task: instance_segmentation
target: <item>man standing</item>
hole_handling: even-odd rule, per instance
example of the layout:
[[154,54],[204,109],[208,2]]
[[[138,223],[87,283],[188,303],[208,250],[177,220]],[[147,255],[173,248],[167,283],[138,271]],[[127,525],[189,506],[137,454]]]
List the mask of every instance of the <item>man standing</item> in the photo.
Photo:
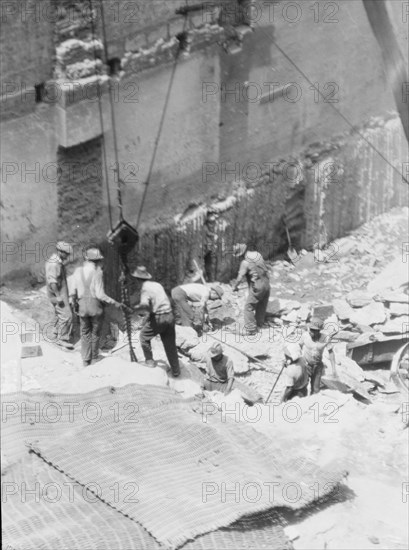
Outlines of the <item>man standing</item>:
[[99,354],[99,342],[103,319],[103,303],[110,304],[120,308],[122,304],[114,300],[105,294],[104,287],[102,265],[103,256],[98,248],[91,248],[86,251],[84,265],[75,269],[73,276],[70,300],[74,304],[78,303],[78,313],[80,320],[81,344],[81,353],[84,367],[96,362]]
[[[208,317],[207,304],[209,300],[214,300],[221,299],[224,293],[223,289],[218,285],[206,285],[194,283],[183,284],[173,289],[171,293],[172,298],[175,304],[176,314],[178,324],[191,327],[201,331],[205,320]],[[195,318],[195,313],[190,303],[197,303],[202,309],[202,325],[196,328],[194,322]]]
[[210,391],[222,391],[226,395],[228,395],[232,389],[234,381],[234,369],[232,360],[223,353],[223,348],[219,342],[215,342],[209,349],[206,361],[206,374],[204,382],[204,389]]
[[302,356],[300,344],[293,343],[295,344],[288,344],[284,351],[287,364],[285,373],[286,377],[285,389],[284,390],[281,401],[284,402],[289,400],[296,396],[301,397],[307,396],[308,392],[308,383],[309,379],[307,369],[307,364],[304,358]]
[[140,334],[141,346],[145,357],[146,363],[150,366],[154,366],[151,343],[151,341],[156,335],[160,335],[173,376],[176,377],[180,375],[180,368],[176,344],[175,321],[170,301],[162,285],[156,282],[151,281],[152,277],[144,266],[140,266],[131,274],[141,285],[141,290],[140,303],[133,310],[137,312],[147,312],[148,315],[145,320]]
[[302,354],[306,361],[311,387],[311,394],[318,393],[320,390],[322,376],[324,369],[323,361],[322,360],[325,347],[329,344],[333,335],[324,334],[322,331],[324,324],[322,320],[317,317],[313,317],[309,324],[309,330],[303,334],[301,344],[302,342]]
[[65,266],[73,256],[73,249],[71,245],[65,242],[59,241],[56,246],[56,253],[52,254],[50,258],[45,261],[45,272],[47,295],[50,300],[55,312],[54,332],[57,344],[67,349],[73,349],[74,345],[70,342],[73,325],[72,313],[69,302],[67,282]]
[[249,289],[248,297],[244,309],[244,320],[248,335],[257,333],[257,327],[262,327],[264,322],[265,316],[270,294],[270,285],[267,267],[263,258],[259,252],[253,251],[247,251],[247,246],[244,244],[236,244],[233,251],[234,256],[242,258],[238,276],[232,291],[237,291],[240,283],[244,277],[246,277]]

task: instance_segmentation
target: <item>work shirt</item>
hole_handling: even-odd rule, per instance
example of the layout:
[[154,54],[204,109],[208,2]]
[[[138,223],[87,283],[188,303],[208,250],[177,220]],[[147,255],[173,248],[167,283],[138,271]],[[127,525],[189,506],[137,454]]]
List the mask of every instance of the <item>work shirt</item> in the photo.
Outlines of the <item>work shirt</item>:
[[192,284],[184,284],[179,286],[186,294],[188,299],[193,302],[199,302],[204,306],[210,298],[210,288],[202,284],[190,283]]
[[238,285],[245,276],[250,287],[258,287],[260,283],[269,283],[268,270],[263,258],[259,252],[254,251],[246,252],[245,256],[240,265],[239,271],[236,284]]
[[302,346],[303,344],[302,352],[303,356],[309,365],[315,366],[322,362],[323,353],[325,348],[328,343],[328,336],[321,334],[319,341],[314,341],[308,331],[302,335]]
[[212,358],[208,356],[206,361],[207,380],[214,382],[224,383],[234,378],[234,369],[232,360],[228,356],[223,355],[220,360],[217,361]]
[[102,268],[100,266],[96,266],[94,262],[86,261],[82,267],[78,267],[74,272],[72,279],[72,294],[76,294],[79,300],[89,297],[94,298],[102,302],[113,305],[117,302],[106,294],[104,289],[103,274]]
[[305,359],[301,357],[296,362],[292,363],[287,366],[285,371],[286,381],[285,383],[286,387],[290,387],[295,390],[299,390],[305,388],[308,384],[309,378],[307,368],[307,364]]
[[[48,297],[52,300],[54,300],[60,295],[68,301],[68,293],[65,267],[57,253],[54,253],[50,258],[46,260],[45,265],[45,274],[47,293]],[[54,283],[56,284],[59,292],[59,294],[57,294],[52,290],[50,285]]]
[[168,297],[162,285],[156,282],[150,281],[148,280],[143,283],[141,288],[141,292],[140,305],[145,305],[149,307],[150,313],[158,314],[169,313],[172,311],[171,305]]

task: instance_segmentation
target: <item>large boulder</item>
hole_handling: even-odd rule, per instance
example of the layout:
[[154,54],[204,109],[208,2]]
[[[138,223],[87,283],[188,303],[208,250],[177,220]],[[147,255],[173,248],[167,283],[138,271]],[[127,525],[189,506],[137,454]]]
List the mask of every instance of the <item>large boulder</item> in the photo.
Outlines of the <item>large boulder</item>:
[[178,348],[185,352],[194,347],[198,345],[200,340],[196,332],[193,328],[184,326],[176,325],[176,344]]
[[347,301],[352,307],[357,308],[363,307],[370,304],[372,302],[372,298],[373,294],[367,291],[363,290],[356,289],[348,293],[346,297]]
[[349,320],[351,316],[354,312],[353,308],[349,305],[347,301],[343,299],[334,299],[333,302],[334,311],[337,316],[341,321],[345,321]]
[[353,312],[350,317],[351,322],[357,325],[367,325],[369,326],[385,322],[387,316],[386,311],[384,305],[380,302],[371,302],[370,304],[360,309]]

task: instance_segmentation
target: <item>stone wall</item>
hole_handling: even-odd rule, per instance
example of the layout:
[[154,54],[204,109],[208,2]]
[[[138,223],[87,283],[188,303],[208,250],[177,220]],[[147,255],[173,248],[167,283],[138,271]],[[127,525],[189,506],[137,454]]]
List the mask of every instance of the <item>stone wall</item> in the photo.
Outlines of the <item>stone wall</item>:
[[[185,2],[160,0],[135,2],[115,1],[104,3],[108,41],[108,65],[105,65],[98,2],[93,0],[96,41],[92,38],[89,2],[66,1],[51,5],[55,15],[22,22],[21,13],[9,14],[1,36],[8,50],[2,59],[5,77],[20,85],[58,84],[56,100],[40,90],[27,96],[2,87],[2,237],[6,244],[1,274],[36,268],[29,258],[22,262],[22,251],[64,237],[76,242],[91,239],[103,242],[109,223],[104,169],[98,181],[87,178],[88,164],[102,166],[101,136],[106,144],[109,185],[113,219],[117,220],[114,142],[107,91],[110,73],[118,135],[118,153],[126,220],[136,224],[160,121],[182,29],[182,47],[140,223],[141,250],[131,262],[145,261],[169,287],[178,280],[191,257],[205,257],[208,276],[228,278],[234,273],[228,248],[236,241],[247,240],[270,255],[285,249],[287,243],[282,218],[286,216],[294,244],[306,247],[341,235],[379,212],[405,202],[408,188],[390,166],[404,172],[408,160],[399,121],[390,114],[396,109],[381,66],[381,56],[360,1],[343,1],[333,14],[328,2],[275,3],[274,13],[267,7],[246,19],[241,11],[228,16],[221,11],[193,13],[186,22],[174,11]],[[407,56],[407,23],[404,19],[404,2],[388,3],[403,52]],[[82,165],[82,176],[70,178],[57,167],[68,157]],[[336,180],[320,169],[329,163],[335,166]],[[37,170],[31,180],[23,174],[28,167]],[[36,0],[43,13],[48,0]],[[383,160],[367,142],[371,142],[383,156]],[[97,100],[98,89],[102,93],[101,106]],[[313,82],[322,94],[310,87]]]

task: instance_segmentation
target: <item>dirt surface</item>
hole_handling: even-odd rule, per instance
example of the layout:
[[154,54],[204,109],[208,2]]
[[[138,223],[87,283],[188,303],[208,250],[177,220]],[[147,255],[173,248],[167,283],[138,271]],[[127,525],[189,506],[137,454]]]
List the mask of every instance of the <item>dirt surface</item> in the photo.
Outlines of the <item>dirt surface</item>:
[[[298,434],[301,447],[293,450],[322,464],[334,464],[348,472],[342,494],[330,502],[317,507],[313,513],[292,515],[285,518],[291,528],[289,534],[296,550],[345,549],[405,549],[409,547],[408,526],[408,435],[406,410],[408,397],[397,392],[387,393],[376,391],[372,394],[372,405],[361,402],[350,395],[326,390],[318,397],[313,396],[297,401],[302,410],[301,418],[296,421],[285,418],[280,408],[274,422],[256,423],[253,427],[273,437],[282,439],[285,446],[286,434]],[[20,282],[1,287],[2,349],[2,395],[15,391],[45,390],[64,393],[86,392],[103,386],[143,382],[170,385],[187,396],[196,394],[199,370],[189,369],[188,351],[184,352],[182,378],[177,385],[166,377],[166,363],[160,343],[154,342],[154,357],[159,360],[159,369],[138,371],[142,367],[129,363],[126,347],[87,370],[82,365],[78,342],[74,351],[68,352],[43,339],[43,328],[50,320],[51,308],[43,291]],[[394,210],[375,219],[347,237],[331,244],[326,251],[302,254],[294,265],[284,260],[271,263],[272,298],[297,301],[310,307],[330,302],[335,298],[344,298],[351,290],[362,289],[392,261],[401,258],[403,270],[408,267],[401,250],[408,241],[407,228],[408,208]],[[281,362],[281,342],[271,342],[268,337],[271,326],[265,326],[263,332],[270,354],[278,359],[270,365],[271,369],[257,371],[256,365],[243,366],[242,378],[254,379],[268,392]],[[216,304],[211,315],[214,321],[229,318],[227,326],[241,323],[244,291],[234,296],[227,286],[223,304]],[[34,338],[41,347],[42,356],[20,359],[21,346],[19,333],[34,329]],[[375,372],[386,385],[389,379],[389,371],[381,369]],[[322,411],[329,403],[334,405],[332,417]],[[246,343],[248,353],[263,345]],[[141,358],[140,348],[136,346],[137,356]],[[206,342],[212,344],[208,335]]]

